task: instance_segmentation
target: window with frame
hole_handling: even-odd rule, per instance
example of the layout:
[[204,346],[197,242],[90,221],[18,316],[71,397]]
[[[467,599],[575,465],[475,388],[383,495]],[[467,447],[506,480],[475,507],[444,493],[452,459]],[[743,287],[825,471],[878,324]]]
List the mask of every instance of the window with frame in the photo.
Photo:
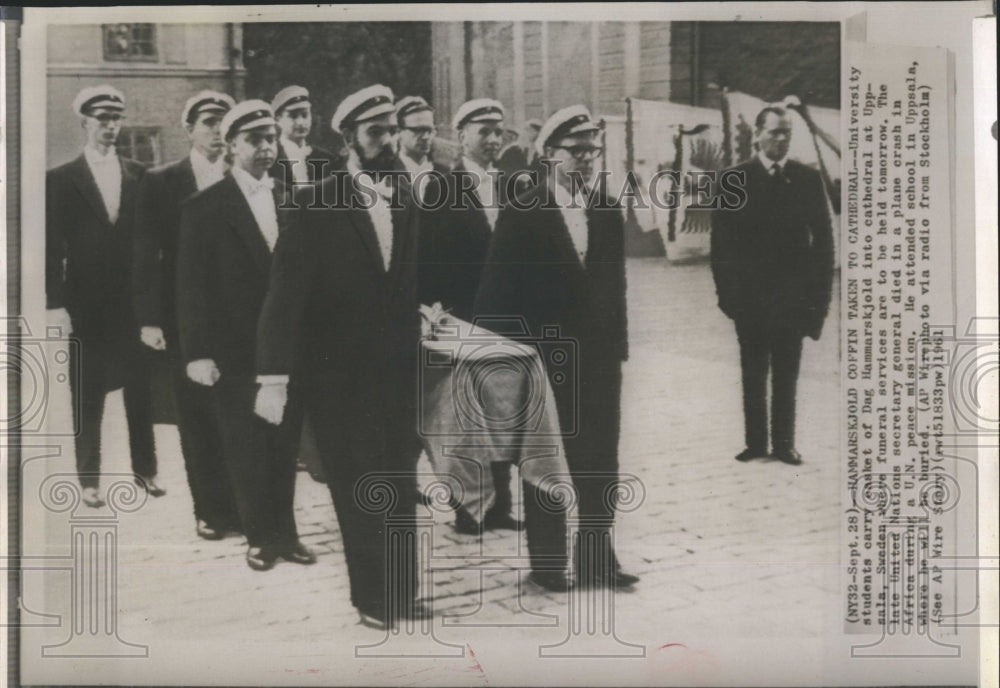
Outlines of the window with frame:
[[104,41],[104,58],[108,61],[142,61],[155,62],[158,58],[156,42],[156,28],[154,23],[119,23],[103,25]]
[[117,153],[124,158],[128,158],[148,166],[153,166],[161,163],[161,154],[159,132],[158,128],[152,127],[122,127],[117,143]]

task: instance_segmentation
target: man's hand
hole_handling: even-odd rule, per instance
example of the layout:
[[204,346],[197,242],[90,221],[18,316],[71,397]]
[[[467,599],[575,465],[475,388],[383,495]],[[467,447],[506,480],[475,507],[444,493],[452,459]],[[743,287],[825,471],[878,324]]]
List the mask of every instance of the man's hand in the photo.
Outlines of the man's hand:
[[60,336],[66,337],[73,331],[72,322],[67,310],[65,308],[47,309],[47,316],[48,326],[52,328],[59,328],[60,332]]
[[166,349],[166,343],[164,338],[162,328],[153,326],[142,326],[140,334],[141,340],[146,346],[158,351],[162,351]]
[[262,384],[257,393],[254,410],[256,414],[271,424],[277,425],[281,423],[285,407],[287,403],[287,384],[283,382],[270,382]]
[[220,377],[220,373],[213,359],[199,359],[188,363],[186,369],[187,375],[190,379],[198,384],[205,386],[212,386],[217,382]]

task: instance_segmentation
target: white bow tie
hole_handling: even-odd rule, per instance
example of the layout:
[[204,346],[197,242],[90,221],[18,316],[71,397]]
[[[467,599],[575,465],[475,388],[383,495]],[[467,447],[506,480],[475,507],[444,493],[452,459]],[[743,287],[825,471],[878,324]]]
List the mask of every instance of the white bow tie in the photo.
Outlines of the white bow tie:
[[262,179],[250,181],[247,185],[247,190],[248,194],[253,195],[260,193],[266,192],[270,193],[274,186],[274,179],[266,174]]
[[392,200],[392,189],[389,183],[389,177],[384,177],[380,182],[375,183],[370,174],[361,171],[358,175],[360,181],[365,188],[376,190],[383,199]]

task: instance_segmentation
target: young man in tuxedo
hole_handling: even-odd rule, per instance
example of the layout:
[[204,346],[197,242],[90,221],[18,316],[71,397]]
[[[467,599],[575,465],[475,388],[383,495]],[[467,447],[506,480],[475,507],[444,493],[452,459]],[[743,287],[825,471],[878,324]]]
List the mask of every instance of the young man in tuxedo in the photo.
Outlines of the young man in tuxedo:
[[[468,101],[459,107],[453,119],[453,128],[457,131],[462,149],[462,158],[451,172],[431,179],[425,198],[442,200],[429,203],[422,219],[420,254],[420,300],[428,305],[438,302],[455,317],[472,323],[474,301],[504,195],[505,180],[494,165],[502,143],[504,110],[500,101],[485,98]],[[505,462],[495,462],[490,465],[495,492],[495,500],[484,516],[481,528],[519,530],[523,524],[512,516],[511,465]],[[456,513],[455,530],[464,534],[478,534],[481,527],[457,501],[452,502]]]
[[[350,582],[351,599],[364,624],[386,629],[401,618],[424,619],[432,612],[416,601],[417,564],[414,548],[406,545],[389,556],[387,549],[416,536],[412,529],[416,505],[416,464],[420,449],[416,415],[417,365],[421,334],[417,295],[417,215],[408,181],[397,158],[398,128],[392,92],[386,86],[372,85],[347,97],[337,108],[331,124],[346,140],[351,151],[346,169],[297,195],[295,217],[278,242],[267,298],[260,317],[257,353],[259,381],[257,412],[272,423],[281,423],[291,409],[293,389],[301,388],[307,413],[314,423],[320,454],[340,527]],[[391,497],[380,503],[375,492]],[[389,522],[395,530],[390,538]]]
[[277,129],[268,103],[249,99],[227,111],[219,126],[233,164],[224,179],[191,197],[183,204],[178,258],[177,307],[181,349],[189,379],[210,389],[222,434],[225,463],[248,548],[245,560],[253,570],[270,570],[279,558],[299,564],[314,564],[316,556],[299,541],[293,511],[297,443],[301,426],[298,397],[295,393],[284,422],[275,428],[254,415],[256,389],[255,362],[257,323],[267,290],[274,246],[282,227],[278,209],[283,200],[283,186],[267,174],[276,157]]
[[193,502],[197,535],[208,540],[221,539],[227,531],[239,531],[240,525],[223,459],[221,435],[209,390],[188,378],[180,350],[176,313],[177,261],[182,203],[190,196],[222,180],[226,172],[225,145],[220,132],[221,118],[236,104],[228,94],[205,90],[189,98],[182,112],[181,123],[191,142],[191,150],[187,156],[147,172],[139,186],[136,213],[132,279],[134,307],[143,343],[152,350],[163,351],[169,357],[182,453]]
[[[594,189],[587,188],[592,182],[594,162],[599,153],[596,124],[585,106],[578,105],[561,109],[544,122],[536,142],[536,152],[546,161],[547,175],[538,185],[502,209],[475,300],[476,317],[522,317],[532,336],[540,339],[554,328],[559,338],[574,341],[577,379],[571,385],[552,377],[559,370],[553,357],[544,358],[556,404],[567,462],[577,494],[580,525],[575,549],[576,586],[629,588],[639,579],[621,570],[611,540],[616,504],[622,363],[627,357],[626,288],[624,258],[624,220],[620,208]],[[533,516],[550,522],[534,547],[549,557],[550,569],[533,572],[534,581],[547,588],[564,586],[558,562],[566,562],[565,514],[543,513],[533,499],[525,499],[530,548],[532,544],[530,525]]]
[[87,140],[82,154],[72,161],[49,171],[46,177],[46,292],[50,322],[76,338],[80,346],[71,348],[71,389],[75,428],[76,462],[84,503],[93,508],[105,504],[99,490],[101,465],[101,428],[106,392],[123,386],[132,465],[137,481],[154,497],[166,493],[155,481],[157,469],[152,422],[149,354],[142,345],[131,301],[131,262],[136,192],[145,169],[138,163],[120,157],[115,148],[125,110],[125,95],[109,85],[83,88],[72,104]]

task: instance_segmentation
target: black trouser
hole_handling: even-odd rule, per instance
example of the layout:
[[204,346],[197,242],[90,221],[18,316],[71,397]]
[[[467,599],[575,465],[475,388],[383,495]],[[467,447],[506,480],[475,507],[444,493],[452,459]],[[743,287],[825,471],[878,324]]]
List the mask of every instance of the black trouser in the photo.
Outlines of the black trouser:
[[298,539],[294,515],[294,494],[296,475],[295,459],[301,424],[301,398],[292,387],[282,422],[278,427],[268,423],[254,413],[254,405],[258,386],[253,377],[227,375],[224,371],[218,382],[212,387],[215,409],[221,429],[226,469],[242,527],[250,546],[285,552],[294,546]]
[[577,491],[579,520],[574,549],[575,566],[578,580],[608,579],[609,573],[618,565],[613,546],[612,531],[615,515],[617,491],[615,485],[618,479],[618,446],[620,434],[621,363],[611,355],[606,356],[580,345],[581,365],[579,369],[579,393],[576,398],[563,394],[556,397],[561,424],[564,430],[563,444],[573,483]]
[[240,521],[233,495],[225,462],[222,441],[222,434],[217,417],[211,389],[194,382],[187,377],[185,364],[180,361],[172,361],[172,378],[177,416],[177,422],[185,468],[193,501],[195,518],[217,529],[239,529]]
[[374,407],[366,389],[350,400],[328,390],[310,390],[307,402],[307,413],[311,417],[321,460],[340,528],[349,578],[351,602],[358,610],[385,621],[401,608],[412,605],[417,595],[416,498],[417,493],[415,448],[421,446],[404,429],[411,426],[415,434],[415,422],[408,424],[396,414],[364,413]]
[[[490,463],[491,476],[494,488],[495,500],[487,511],[502,515],[511,514],[513,509],[513,499],[510,485],[512,464],[505,461]],[[449,501],[449,505],[454,511],[464,510],[464,506],[453,494]]]
[[740,348],[746,444],[749,449],[762,453],[767,451],[767,378],[770,369],[772,388],[771,415],[771,437],[773,450],[780,451],[794,448],[795,403],[801,356],[803,335],[794,328],[782,326],[769,326],[759,321],[744,318],[736,321],[736,330]]
[[525,517],[525,527],[530,563],[533,571],[542,571],[546,570],[565,571],[568,560],[567,549],[567,521],[565,508],[539,492],[536,486],[523,481],[523,502]]
[[74,416],[76,463],[81,485],[85,487],[98,487],[101,468],[101,426],[107,391],[123,385],[124,404],[128,429],[132,469],[136,475],[147,478],[155,477],[157,471],[152,422],[151,398],[150,357],[136,335],[135,342],[112,344],[103,337],[80,338],[78,346],[71,347],[70,364],[71,393]]

